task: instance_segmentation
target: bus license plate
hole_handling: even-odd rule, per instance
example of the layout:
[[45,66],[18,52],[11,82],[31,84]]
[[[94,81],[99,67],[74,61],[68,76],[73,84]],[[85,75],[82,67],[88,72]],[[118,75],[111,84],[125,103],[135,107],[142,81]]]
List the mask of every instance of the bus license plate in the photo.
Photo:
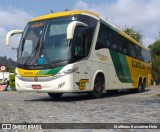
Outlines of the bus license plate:
[[32,88],[35,89],[42,89],[41,85],[32,85]]

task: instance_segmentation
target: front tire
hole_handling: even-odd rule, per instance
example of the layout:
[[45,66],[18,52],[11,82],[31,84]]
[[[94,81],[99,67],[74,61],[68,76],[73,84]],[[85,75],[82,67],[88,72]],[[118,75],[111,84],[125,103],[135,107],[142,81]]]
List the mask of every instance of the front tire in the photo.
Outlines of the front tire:
[[103,88],[104,90],[103,86],[104,88],[104,82],[100,77],[96,77],[94,84],[94,87],[92,92],[89,92],[89,96],[94,99],[99,98],[101,98],[103,94]]
[[60,98],[62,95],[62,93],[48,93],[48,94],[51,98],[56,99]]

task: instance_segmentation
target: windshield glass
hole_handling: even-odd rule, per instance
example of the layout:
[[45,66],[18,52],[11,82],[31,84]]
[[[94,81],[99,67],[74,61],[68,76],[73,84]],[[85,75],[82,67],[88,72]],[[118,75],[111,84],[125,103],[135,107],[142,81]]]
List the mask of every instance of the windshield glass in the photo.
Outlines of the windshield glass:
[[19,63],[23,64],[28,60],[32,58],[31,56],[35,56],[36,55],[35,53],[37,46],[37,45],[39,41],[42,36],[43,31],[44,27],[44,22],[36,22],[34,23],[29,23],[26,28],[22,37],[22,38],[19,48],[18,57],[17,59]]
[[44,64],[51,63],[49,62],[54,62],[68,60],[70,57],[70,49],[69,42],[66,37],[68,24],[72,21],[71,20],[70,18],[61,18],[59,19],[51,20],[47,22],[45,31],[43,41],[43,45],[42,50],[41,57],[44,57]]
[[60,18],[42,21],[34,22],[29,23],[26,28],[22,37],[22,39],[19,48],[17,61],[19,62],[17,63],[28,65],[41,65],[46,64],[55,63],[59,61],[64,61],[70,59],[70,49],[69,42],[66,37],[67,29],[68,24],[72,21],[71,17],[63,17],[65,18]]

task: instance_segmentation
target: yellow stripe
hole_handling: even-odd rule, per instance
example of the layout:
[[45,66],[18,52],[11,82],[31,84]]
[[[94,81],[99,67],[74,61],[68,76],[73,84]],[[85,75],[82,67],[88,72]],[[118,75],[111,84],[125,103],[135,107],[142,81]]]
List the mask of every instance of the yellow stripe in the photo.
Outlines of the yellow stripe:
[[29,76],[27,77],[31,76],[29,77],[33,76],[36,76],[37,74],[40,70],[26,70],[18,68],[17,67],[18,73],[22,76]]
[[91,14],[97,17],[99,17],[99,15],[95,13],[89,11],[83,10],[74,10],[70,11],[67,11],[54,13],[41,16],[37,17],[32,19],[31,21],[36,21],[43,20],[47,19],[60,17],[73,15],[76,14],[81,14],[86,13]]

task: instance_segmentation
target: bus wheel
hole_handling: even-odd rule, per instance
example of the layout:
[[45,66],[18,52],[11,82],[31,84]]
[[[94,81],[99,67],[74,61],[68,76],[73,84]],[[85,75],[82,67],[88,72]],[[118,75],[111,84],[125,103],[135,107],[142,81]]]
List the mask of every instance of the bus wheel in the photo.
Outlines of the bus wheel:
[[145,80],[143,83],[143,92],[145,92],[146,84]]
[[48,93],[48,95],[52,98],[57,99],[61,97],[62,95],[62,93]]
[[97,76],[94,83],[94,87],[93,91],[88,93],[90,97],[96,99],[97,98],[101,98],[103,93],[104,82],[101,78]]
[[144,85],[141,80],[140,82],[139,80],[138,89],[135,91],[139,93],[144,92]]

